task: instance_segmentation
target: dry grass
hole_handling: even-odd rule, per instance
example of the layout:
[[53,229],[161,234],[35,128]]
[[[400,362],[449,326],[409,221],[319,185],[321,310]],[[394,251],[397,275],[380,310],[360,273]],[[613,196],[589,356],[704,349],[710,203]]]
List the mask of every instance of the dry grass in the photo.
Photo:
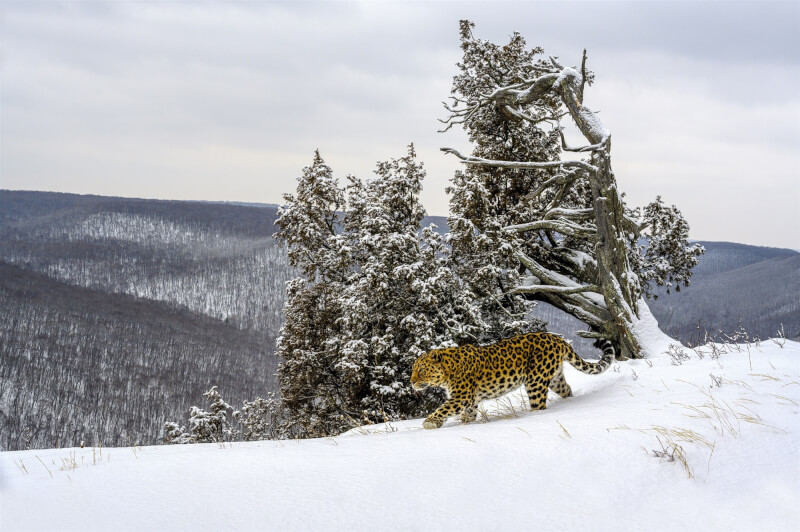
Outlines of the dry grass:
[[29,473],[25,465],[24,464],[22,459],[20,459],[18,465],[16,460],[13,460],[15,464],[22,473],[27,475]]
[[800,406],[800,404],[797,402],[787,397],[780,395],[770,393],[766,395],[769,395],[778,399],[780,404],[785,405],[789,405]]
[[522,428],[518,426],[516,428],[521,431],[525,434],[530,438],[532,438],[532,437],[527,431]]
[[[60,471],[73,471],[78,468],[78,463],[76,459],[76,451],[71,451],[68,457],[64,458],[63,456],[61,459],[61,464]],[[83,462],[83,457],[81,457],[81,461]]]
[[750,373],[749,375],[753,377],[758,377],[762,382],[767,381],[781,381],[781,379],[768,374],[756,373]]
[[38,456],[39,455],[34,455],[35,457],[42,465],[49,474],[52,479],[53,477],[53,475],[49,468],[46,465]]
[[[521,406],[516,406],[510,396],[505,396],[495,401],[495,403],[497,410],[494,417],[501,419],[507,419],[518,418],[525,413],[525,408],[524,402]],[[489,418],[488,413],[487,415],[487,421]]]
[[694,478],[693,473],[687,461],[684,448],[680,445],[674,442],[668,441],[666,446],[657,435],[657,439],[661,447],[661,450],[653,449],[652,451],[654,456],[671,462],[679,462],[684,467],[689,479]]
[[658,426],[653,426],[650,430],[657,433],[656,437],[661,447],[661,450],[653,450],[654,456],[672,462],[677,462],[681,464],[689,479],[694,478],[694,473],[688,461],[686,450],[682,443],[689,444],[698,444],[707,447],[710,451],[709,458],[707,464],[707,473],[710,466],[711,459],[715,448],[715,442],[710,441],[702,435],[692,430],[683,428],[669,428]]
[[572,437],[570,433],[567,430],[560,422],[561,421],[556,420],[558,424],[561,428],[564,433],[567,437],[567,438],[572,439]]

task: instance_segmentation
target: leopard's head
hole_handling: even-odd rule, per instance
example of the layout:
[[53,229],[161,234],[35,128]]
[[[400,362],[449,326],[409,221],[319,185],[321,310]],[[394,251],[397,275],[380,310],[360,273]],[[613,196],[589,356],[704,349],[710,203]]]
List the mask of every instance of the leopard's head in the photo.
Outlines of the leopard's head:
[[442,362],[445,353],[445,349],[437,349],[428,352],[420,356],[414,363],[412,367],[411,383],[413,388],[417,390],[422,390],[430,386],[441,387],[445,386],[447,382]]

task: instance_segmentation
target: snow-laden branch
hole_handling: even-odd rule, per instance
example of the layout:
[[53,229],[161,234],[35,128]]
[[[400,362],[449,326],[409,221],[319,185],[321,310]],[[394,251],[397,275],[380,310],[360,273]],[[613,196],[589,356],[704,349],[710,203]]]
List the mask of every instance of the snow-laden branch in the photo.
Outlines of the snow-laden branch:
[[584,292],[594,292],[599,293],[600,287],[596,285],[570,286],[540,285],[527,285],[525,286],[518,286],[511,290],[511,293],[528,293],[547,292],[563,294],[572,294]]
[[[500,105],[517,107],[534,103],[544,97],[548,92],[553,91],[559,93],[582,134],[591,142],[590,146],[578,150],[581,151],[597,151],[601,149],[607,149],[610,139],[610,135],[594,112],[582,105],[584,79],[580,72],[570,67],[563,68],[555,58],[550,58],[551,62],[560,72],[547,74],[534,79],[515,84],[511,86],[498,88],[476,105],[485,105],[490,102]],[[527,84],[527,88],[520,87]]]
[[517,161],[502,161],[463,155],[453,148],[445,147],[439,149],[444,152],[453,154],[466,164],[474,164],[484,166],[521,169],[537,169],[550,168],[575,167],[594,172],[598,169],[590,164],[583,161],[563,161],[541,162]]
[[556,217],[571,219],[588,219],[592,218],[594,214],[594,208],[574,209],[556,207],[549,210],[544,214],[543,219],[547,220]]
[[524,105],[538,100],[547,94],[559,78],[561,73],[549,73],[533,79],[524,81],[513,85],[498,88],[490,94],[486,96],[486,100],[496,102],[501,105],[507,105],[511,106]]
[[562,174],[558,174],[548,179],[533,191],[525,195],[526,200],[532,200],[537,197],[548,188],[551,186],[560,184],[565,186],[570,184],[574,181],[581,175],[577,169],[573,169]]
[[543,229],[548,229],[566,235],[578,237],[589,237],[597,233],[595,228],[583,226],[563,219],[561,220],[539,220],[531,222],[504,227],[504,230],[514,232],[522,232]]
[[530,257],[517,250],[514,255],[543,285],[576,289],[581,289],[574,292],[554,290],[549,292],[538,291],[552,297],[547,300],[586,323],[598,325],[609,318],[609,314],[600,295],[584,289],[586,285],[582,285],[563,275],[546,268]]
[[525,120],[533,124],[537,124],[542,122],[551,121],[558,122],[562,118],[568,114],[565,112],[555,115],[546,115],[542,117],[535,118],[513,107],[509,106],[505,106],[505,109],[513,116],[520,119]]
[[599,143],[587,146],[580,147],[578,148],[570,146],[566,143],[566,140],[562,129],[559,129],[559,133],[561,141],[562,148],[564,151],[575,152],[590,152],[604,150],[606,146],[607,142],[609,138],[608,136],[603,137]]

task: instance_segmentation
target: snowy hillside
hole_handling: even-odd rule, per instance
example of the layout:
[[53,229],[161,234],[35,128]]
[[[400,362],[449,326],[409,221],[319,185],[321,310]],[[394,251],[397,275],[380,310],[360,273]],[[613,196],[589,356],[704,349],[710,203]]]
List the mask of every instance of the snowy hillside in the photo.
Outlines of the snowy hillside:
[[452,419],[439,431],[421,430],[421,420],[356,429],[331,439],[151,447],[60,449],[0,453],[0,528],[5,532],[25,530],[605,530],[797,530],[800,515],[800,343],[764,341],[758,345],[709,345],[697,350],[675,349],[650,359],[619,363],[601,376],[586,376],[567,367],[567,378],[577,396],[564,400],[551,396],[547,411],[529,412],[518,393],[484,405],[489,422],[462,425]]

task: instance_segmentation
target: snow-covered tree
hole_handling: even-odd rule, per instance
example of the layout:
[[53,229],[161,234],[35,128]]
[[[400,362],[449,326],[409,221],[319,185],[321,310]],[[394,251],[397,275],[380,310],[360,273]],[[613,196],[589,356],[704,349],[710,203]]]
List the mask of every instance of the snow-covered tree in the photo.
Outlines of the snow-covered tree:
[[632,213],[639,224],[641,234],[645,236],[642,242],[629,246],[629,258],[632,268],[639,275],[643,294],[658,298],[652,293],[656,286],[666,286],[667,294],[673,288],[680,292],[681,285],[689,286],[692,268],[698,264],[698,257],[705,252],[700,244],[688,245],[689,225],[675,206],[666,207],[659,195],[656,200],[647,205],[640,216],[638,212]]
[[175,422],[166,422],[164,428],[164,433],[165,435],[163,441],[168,444],[185,444],[192,443],[191,436],[186,431],[185,426],[180,426]]
[[292,435],[284,432],[285,422],[280,413],[280,401],[271,393],[265,398],[258,397],[252,401],[244,401],[241,409],[234,412],[232,417],[240,423],[242,438],[246,441],[252,441],[272,439],[284,439]]
[[[688,282],[691,268],[702,249],[687,243],[688,227],[677,209],[650,204],[644,214],[651,246],[638,247],[643,228],[622,202],[611,165],[611,135],[593,111],[583,104],[585,87],[595,76],[586,69],[586,53],[579,67],[563,67],[555,57],[533,60],[542,49],[525,50],[525,42],[516,32],[508,45],[502,47],[472,37],[473,22],[461,21],[461,38],[464,57],[459,65],[462,73],[455,77],[447,127],[460,123],[467,131],[475,149],[468,157],[451,148],[442,148],[467,164],[467,170],[455,175],[451,189],[451,223],[456,260],[482,267],[463,268],[487,279],[482,297],[506,302],[510,296],[546,301],[589,324],[591,332],[578,332],[584,336],[612,339],[621,358],[642,356],[636,324],[645,313],[639,312],[650,283]],[[568,115],[589,144],[579,147],[568,146],[560,119]],[[589,155],[585,159],[561,158],[565,152]],[[513,316],[521,315],[507,302],[502,308]],[[461,252],[462,242],[467,242],[466,252]],[[498,256],[506,262],[497,265]]]
[[208,403],[208,411],[196,406],[190,407],[189,431],[174,422],[166,422],[164,427],[165,435],[164,442],[170,444],[199,443],[229,442],[234,440],[238,433],[231,426],[229,419],[229,411],[233,411],[230,405],[223,400],[216,386],[214,386],[202,395]]
[[343,377],[350,405],[361,410],[349,412],[354,417],[373,422],[419,415],[430,407],[429,396],[416,394],[410,386],[411,365],[418,356],[433,347],[476,338],[479,318],[468,298],[460,297],[464,292],[458,281],[448,270],[438,254],[444,249],[439,236],[429,227],[424,233],[425,242],[420,241],[420,223],[426,214],[418,198],[425,172],[411,144],[405,157],[378,163],[375,177],[364,182],[351,178],[348,200],[349,208],[345,217],[345,231],[357,265],[350,277],[343,295],[344,312],[340,322],[344,334],[340,361],[337,366]]
[[[414,393],[409,384],[411,365],[420,354],[435,347],[476,339],[483,328],[478,311],[472,304],[470,292],[448,267],[447,249],[440,236],[430,227],[420,232],[420,224],[425,213],[418,199],[425,170],[410,145],[406,156],[378,163],[374,178],[364,181],[350,176],[346,204],[340,227],[333,202],[299,201],[289,195],[279,222],[282,230],[276,235],[286,241],[305,276],[289,283],[285,325],[279,343],[282,363],[278,374],[287,418],[306,436],[335,434],[356,424],[398,419],[420,414],[430,408],[433,396]],[[313,166],[305,171],[298,188],[306,187],[306,178],[325,176],[331,188],[339,190],[328,169],[312,172]],[[338,209],[345,206],[342,194],[330,192]],[[309,224],[308,220],[328,220],[330,224]],[[324,239],[315,228],[326,227]]]
[[279,229],[274,236],[286,244],[290,264],[303,274],[287,283],[287,300],[284,307],[285,321],[278,340],[276,353],[280,359],[278,374],[282,408],[286,415],[287,431],[291,425],[305,435],[318,436],[335,433],[341,428],[342,382],[337,365],[339,359],[341,330],[338,321],[344,311],[341,302],[342,293],[352,262],[346,241],[340,234],[340,212],[345,208],[345,194],[317,150],[311,165],[303,169],[295,195],[284,194],[285,205],[281,208],[277,222]]
[[226,442],[233,440],[236,435],[230,424],[227,412],[232,410],[231,406],[223,400],[215,385],[209,390],[203,394],[209,406],[208,411],[193,405],[190,410],[189,427],[190,438],[193,443]]
[[[449,243],[452,247],[452,262],[454,270],[469,286],[478,299],[487,328],[481,334],[481,341],[491,342],[522,332],[541,329],[541,324],[528,318],[531,303],[521,294],[515,294],[510,290],[521,283],[519,262],[514,255],[515,246],[521,246],[524,253],[533,254],[540,243],[535,238],[522,242],[503,231],[504,227],[530,220],[541,210],[542,199],[526,196],[550,176],[548,170],[470,165],[463,171],[456,172],[450,187]],[[461,25],[461,44],[464,59],[458,64],[461,72],[454,78],[452,92],[455,103],[472,102],[494,86],[517,83],[533,74],[536,56],[542,53],[541,49],[526,50],[524,39],[515,32],[507,45],[501,46],[471,37],[472,25],[464,21]],[[447,127],[461,122],[473,145],[473,154],[479,157],[508,161],[553,160],[558,158],[558,135],[541,129],[537,122],[523,120],[489,107],[483,107],[463,119],[452,119]],[[557,112],[555,101],[550,109],[534,110],[538,121]]]

